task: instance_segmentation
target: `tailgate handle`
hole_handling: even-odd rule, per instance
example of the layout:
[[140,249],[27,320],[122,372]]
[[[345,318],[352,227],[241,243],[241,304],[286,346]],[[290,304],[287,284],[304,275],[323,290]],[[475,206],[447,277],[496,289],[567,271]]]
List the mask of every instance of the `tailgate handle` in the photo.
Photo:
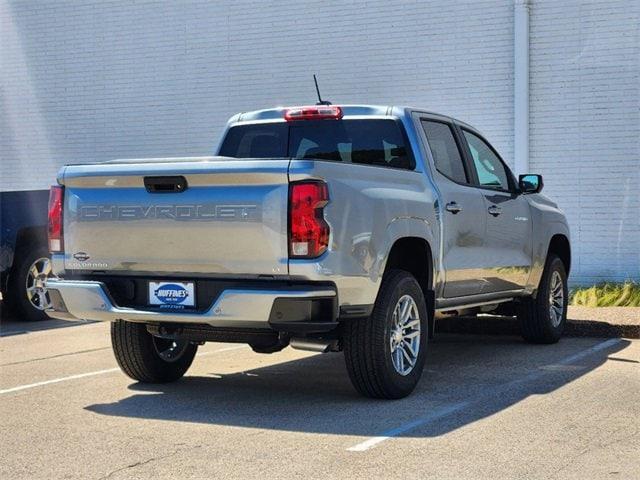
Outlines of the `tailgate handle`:
[[185,176],[148,176],[144,178],[144,183],[146,190],[150,193],[178,193],[186,190],[188,186]]

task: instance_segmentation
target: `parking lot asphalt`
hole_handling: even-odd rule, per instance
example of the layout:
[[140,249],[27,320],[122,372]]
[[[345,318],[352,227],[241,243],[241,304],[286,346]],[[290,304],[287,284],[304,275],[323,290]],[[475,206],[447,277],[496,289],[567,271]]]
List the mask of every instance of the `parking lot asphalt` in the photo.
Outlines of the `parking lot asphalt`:
[[476,479],[521,478],[640,479],[640,341],[617,338],[564,338],[559,344],[547,346],[527,345],[515,336],[440,334],[429,345],[429,355],[421,383],[412,396],[395,402],[359,398],[349,383],[341,354],[312,354],[288,349],[272,355],[257,355],[246,346],[210,343],[202,347],[186,377],[173,385],[141,385],[119,372],[110,348],[108,324],[49,321],[36,324],[5,322],[0,330],[0,478],[71,478],[94,479],[149,478],[331,478]]

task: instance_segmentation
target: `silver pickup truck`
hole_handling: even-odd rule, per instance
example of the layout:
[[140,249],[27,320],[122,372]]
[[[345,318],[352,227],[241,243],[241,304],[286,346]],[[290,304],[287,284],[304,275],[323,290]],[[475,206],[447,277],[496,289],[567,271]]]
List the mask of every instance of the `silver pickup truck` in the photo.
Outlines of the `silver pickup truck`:
[[55,276],[45,283],[51,302],[50,316],[110,321],[114,356],[125,373],[140,382],[165,382],[179,379],[189,367],[199,345],[206,341],[247,343],[258,353],[272,353],[289,346],[321,352],[344,351],[348,373],[356,389],[365,396],[396,399],[410,394],[420,379],[435,320],[442,315],[496,312],[519,317],[526,341],[548,344],[559,340],[566,322],[567,278],[571,262],[568,223],[556,204],[541,194],[542,177],[522,174],[517,181],[496,151],[475,128],[449,117],[407,107],[319,105],[262,110],[235,115],[230,120],[215,157],[135,159],[63,167],[51,192],[49,211],[49,242]]

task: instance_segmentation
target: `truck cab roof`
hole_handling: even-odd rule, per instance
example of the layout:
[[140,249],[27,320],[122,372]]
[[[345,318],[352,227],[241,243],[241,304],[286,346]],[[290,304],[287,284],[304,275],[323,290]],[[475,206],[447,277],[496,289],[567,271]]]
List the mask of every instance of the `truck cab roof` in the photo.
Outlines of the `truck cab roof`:
[[[418,111],[444,118],[462,124],[464,123],[449,116],[419,108],[406,106],[392,106],[355,104],[353,105],[330,105],[342,108],[343,118],[352,117],[381,117],[400,116],[407,112],[414,111]],[[292,109],[301,108],[301,106],[282,106],[266,109],[264,109],[238,113],[229,119],[229,124],[246,123],[254,123],[278,121],[285,121],[285,111]]]

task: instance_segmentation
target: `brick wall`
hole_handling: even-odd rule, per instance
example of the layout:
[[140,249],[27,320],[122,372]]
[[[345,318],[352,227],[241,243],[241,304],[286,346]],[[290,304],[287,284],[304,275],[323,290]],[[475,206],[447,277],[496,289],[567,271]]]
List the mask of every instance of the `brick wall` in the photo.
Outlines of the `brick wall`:
[[530,169],[545,176],[545,192],[559,203],[567,214],[571,226],[575,261],[574,280],[587,283],[609,280],[640,279],[640,1],[573,1],[535,0],[532,4],[530,22]]
[[[455,116],[478,127],[513,165],[513,5],[511,1],[299,1],[295,2],[229,1],[0,1],[0,190],[47,188],[63,163],[97,161],[124,157],[210,155],[227,118],[238,111],[316,101],[311,75],[317,72],[324,97],[338,103],[412,104]],[[574,281],[639,275],[638,197],[631,189],[638,185],[638,1],[611,3],[533,1],[531,23],[532,169],[544,173],[549,191],[568,212],[578,245]],[[559,128],[570,128],[573,141],[567,143]],[[608,140],[613,129],[619,142],[613,148]],[[573,125],[557,124],[558,119],[573,120]],[[608,199],[606,207],[591,198]],[[605,122],[607,130],[598,129],[598,122]],[[607,163],[598,169],[595,160]]]
[[[511,158],[512,10],[506,2],[486,1],[440,6],[426,2],[268,2],[268,9],[263,2],[74,2],[70,1],[11,2],[2,6],[2,61],[3,101],[7,110],[2,116],[2,188],[30,188],[47,186],[62,163],[155,155],[202,155],[210,153],[227,118],[238,111],[316,101],[311,73],[318,73],[323,94],[335,102],[394,104],[415,104],[456,115],[482,128],[507,158]],[[477,13],[467,15],[470,4]]]

